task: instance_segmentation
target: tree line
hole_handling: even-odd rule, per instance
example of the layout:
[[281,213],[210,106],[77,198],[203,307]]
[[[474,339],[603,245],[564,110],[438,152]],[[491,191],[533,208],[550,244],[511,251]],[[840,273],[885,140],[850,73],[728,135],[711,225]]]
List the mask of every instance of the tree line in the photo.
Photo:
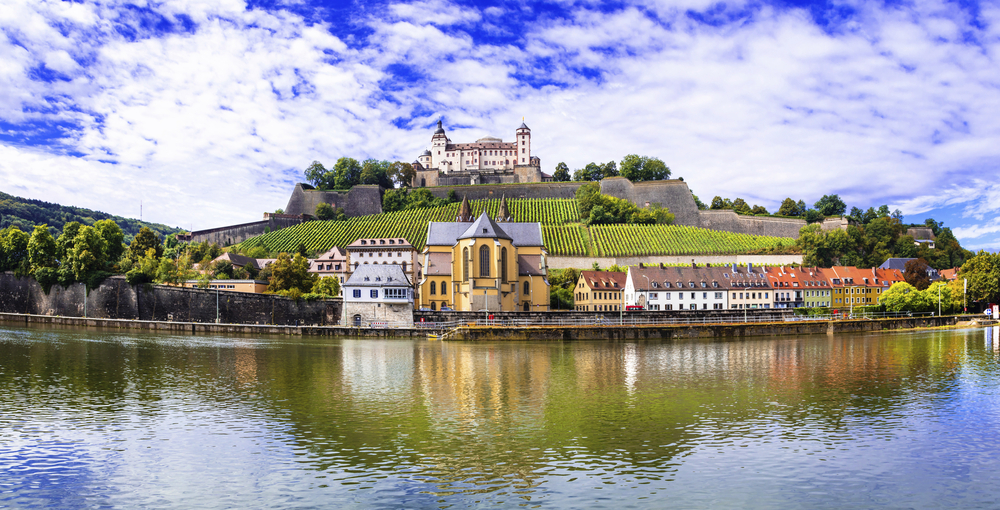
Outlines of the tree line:
[[122,229],[127,243],[144,227],[164,236],[180,233],[181,229],[161,224],[145,222],[130,218],[126,218],[84,208],[56,204],[43,201],[18,197],[0,192],[0,229],[14,226],[23,231],[29,231],[34,225],[47,225],[53,237],[59,235],[66,223],[77,222],[83,225],[92,225],[101,220],[112,220]]
[[664,180],[670,177],[671,171],[661,159],[654,157],[642,156],[631,154],[624,157],[619,164],[613,160],[605,163],[589,163],[583,168],[575,170],[571,175],[568,166],[563,161],[557,164],[553,176],[553,180],[558,182],[575,181],[599,181],[605,178],[619,176],[624,177],[633,182],[659,180]]
[[[152,230],[144,226],[127,244],[123,230],[112,220],[99,220],[92,225],[70,222],[54,237],[46,224],[34,226],[30,234],[15,226],[0,229],[0,271],[13,271],[16,275],[33,277],[47,293],[56,284],[66,287],[80,281],[90,289],[97,287],[105,278],[121,274],[132,285],[155,283],[178,285],[190,280],[198,280],[198,287],[207,288],[213,279],[252,279],[268,281],[268,292],[299,298],[335,297],[339,292],[339,282],[334,278],[319,278],[316,274],[308,272],[309,264],[301,245],[295,254],[281,253],[275,262],[260,270],[249,264],[239,267],[226,260],[214,260],[224,252],[216,243],[180,243],[172,235],[164,241]],[[267,253],[260,249],[247,255],[255,258],[267,258]]]
[[385,188],[407,187],[411,186],[412,180],[416,173],[411,164],[399,161],[391,162],[384,160],[368,159],[361,161],[348,157],[341,157],[336,162],[333,167],[328,169],[318,161],[314,161],[304,172],[306,181],[319,190],[346,190],[360,184],[379,185]]

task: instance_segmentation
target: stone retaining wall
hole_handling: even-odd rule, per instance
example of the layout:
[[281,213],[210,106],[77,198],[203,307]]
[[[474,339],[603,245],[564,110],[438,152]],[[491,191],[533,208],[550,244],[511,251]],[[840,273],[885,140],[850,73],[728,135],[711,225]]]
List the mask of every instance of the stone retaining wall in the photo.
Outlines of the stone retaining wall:
[[714,266],[736,264],[744,266],[748,263],[758,266],[770,265],[774,266],[783,265],[802,264],[802,254],[790,254],[786,255],[735,255],[731,256],[717,255],[656,256],[632,257],[576,257],[554,256],[547,257],[547,264],[550,269],[558,269],[573,268],[591,271],[593,263],[597,262],[603,270],[615,264],[624,267],[641,263],[648,264],[689,264],[693,262],[701,266],[710,264]]

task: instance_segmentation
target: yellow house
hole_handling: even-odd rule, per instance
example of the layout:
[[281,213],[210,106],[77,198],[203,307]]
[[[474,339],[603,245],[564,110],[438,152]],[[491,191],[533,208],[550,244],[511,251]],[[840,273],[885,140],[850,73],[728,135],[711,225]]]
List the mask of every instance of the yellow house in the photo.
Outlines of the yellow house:
[[624,308],[623,294],[627,277],[627,272],[589,271],[581,271],[574,294],[574,302],[576,311],[619,311]]
[[420,282],[419,308],[432,310],[449,309],[464,311],[547,311],[549,307],[549,286],[547,281],[546,260],[547,254],[544,250],[540,223],[518,223],[502,221],[509,218],[505,198],[501,205],[497,223],[484,212],[473,222],[467,200],[463,202],[456,222],[431,222],[428,227],[427,239],[423,253],[423,278]]

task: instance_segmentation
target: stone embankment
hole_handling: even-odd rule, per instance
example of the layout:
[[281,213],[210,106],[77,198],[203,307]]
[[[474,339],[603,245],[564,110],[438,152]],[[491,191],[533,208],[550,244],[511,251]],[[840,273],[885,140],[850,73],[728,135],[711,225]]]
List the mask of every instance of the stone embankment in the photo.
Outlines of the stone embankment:
[[872,332],[930,327],[953,326],[958,323],[958,316],[941,316],[937,317],[838,320],[832,321],[799,320],[778,322],[690,324],[672,325],[548,326],[509,328],[474,326],[460,327],[448,333],[444,339],[462,341],[558,341],[603,340],[610,341],[681,340],[717,338],[739,338],[750,337]]

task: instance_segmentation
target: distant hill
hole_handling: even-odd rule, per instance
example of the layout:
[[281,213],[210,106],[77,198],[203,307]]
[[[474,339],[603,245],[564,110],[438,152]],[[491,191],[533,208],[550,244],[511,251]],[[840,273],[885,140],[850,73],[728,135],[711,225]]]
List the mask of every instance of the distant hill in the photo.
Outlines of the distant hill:
[[22,230],[30,233],[34,225],[47,224],[56,236],[61,232],[65,223],[76,221],[89,226],[99,220],[111,219],[116,222],[125,234],[127,243],[144,226],[159,234],[162,238],[184,231],[178,228],[156,223],[152,223],[126,218],[88,209],[51,203],[38,200],[21,198],[0,192],[0,229],[15,225]]

